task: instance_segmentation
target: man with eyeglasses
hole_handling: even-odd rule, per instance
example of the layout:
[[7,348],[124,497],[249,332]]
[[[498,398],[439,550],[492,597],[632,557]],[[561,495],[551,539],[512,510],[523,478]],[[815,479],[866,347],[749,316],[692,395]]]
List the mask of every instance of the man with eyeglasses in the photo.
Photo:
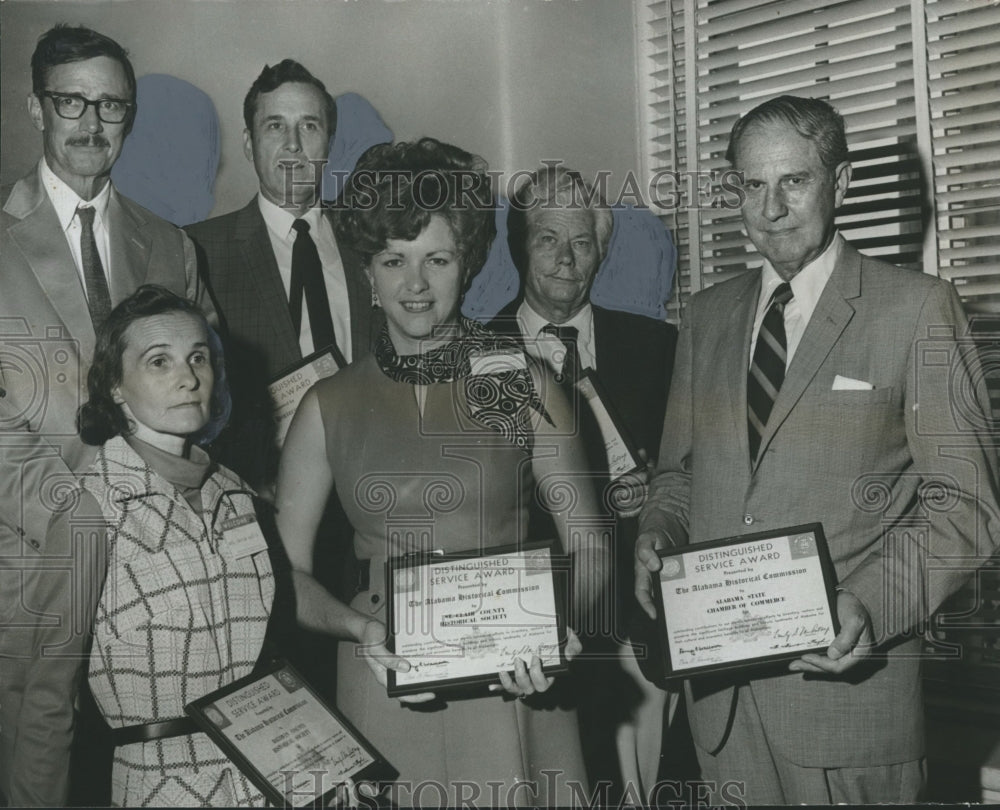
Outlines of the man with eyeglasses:
[[76,437],[76,415],[95,343],[95,331],[114,305],[145,283],[155,283],[197,300],[215,318],[197,277],[193,246],[181,231],[116,192],[108,178],[135,117],[136,79],[126,51],[116,42],[88,28],[58,25],[41,36],[32,58],[32,91],[28,98],[28,114],[42,136],[43,156],[36,167],[12,187],[0,214],[0,806],[58,806],[66,803],[74,702],[82,639],[90,630],[84,589],[100,587],[99,582],[75,583],[58,566],[58,558],[74,552],[69,540],[58,549],[46,544],[46,530],[60,492],[88,467],[95,453]]

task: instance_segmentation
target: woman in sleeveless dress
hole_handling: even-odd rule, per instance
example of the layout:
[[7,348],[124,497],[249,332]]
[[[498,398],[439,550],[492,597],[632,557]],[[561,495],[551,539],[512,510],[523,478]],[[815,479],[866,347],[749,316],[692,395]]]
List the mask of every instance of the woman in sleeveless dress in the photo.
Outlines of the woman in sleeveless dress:
[[[460,316],[462,294],[483,264],[495,233],[493,200],[482,161],[457,148],[427,138],[418,142],[376,146],[365,154],[350,179],[336,221],[338,237],[365,256],[365,270],[387,320],[374,353],[315,385],[303,398],[284,445],[277,489],[278,526],[293,568],[300,622],[349,641],[340,645],[337,676],[338,706],[400,772],[389,798],[400,805],[553,805],[584,801],[588,795],[575,710],[562,700],[538,658],[511,661],[511,672],[499,672],[492,696],[457,698],[426,694],[396,700],[386,695],[386,668],[407,671],[410,664],[386,650],[384,562],[388,556],[434,551],[469,552],[536,539],[526,537],[528,506],[537,491],[555,513],[561,547],[572,556],[574,602],[590,606],[603,592],[607,571],[607,550],[602,530],[591,520],[599,513],[585,475],[572,476],[587,464],[575,438],[570,402],[552,379],[526,359],[521,345]],[[328,593],[311,577],[314,544],[348,539],[315,536],[330,491],[336,492],[354,529],[354,549],[361,566],[358,591],[348,606]],[[512,372],[484,374],[476,358],[499,354],[513,358]],[[571,629],[566,649],[570,658],[582,649]]]

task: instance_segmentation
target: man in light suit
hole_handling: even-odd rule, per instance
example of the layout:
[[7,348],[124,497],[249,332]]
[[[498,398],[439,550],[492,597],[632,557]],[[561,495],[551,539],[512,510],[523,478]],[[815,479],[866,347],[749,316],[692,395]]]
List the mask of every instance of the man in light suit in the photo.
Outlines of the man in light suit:
[[[13,805],[59,805],[65,803],[75,688],[79,662],[39,650],[40,627],[69,629],[82,619],[41,598],[61,572],[40,573],[43,566],[58,566],[59,552],[45,549],[46,530],[61,493],[92,460],[96,449],[82,445],[76,434],[76,417],[95,340],[95,327],[112,307],[144,283],[156,283],[199,301],[215,317],[198,281],[193,246],[181,231],[119,194],[108,179],[135,116],[135,76],[125,50],[115,41],[89,29],[57,26],[41,36],[32,58],[32,91],[28,98],[28,114],[43,138],[43,156],[38,165],[6,194],[0,221],[0,547],[0,796]],[[67,576],[58,590],[67,595],[72,586]],[[83,599],[75,589],[71,599]]]
[[838,581],[836,604],[841,629],[824,654],[807,654],[776,669],[694,678],[688,685],[689,711],[703,779],[715,783],[715,801],[728,796],[752,804],[914,802],[925,781],[918,632],[930,615],[992,551],[998,515],[995,449],[986,440],[988,405],[974,347],[962,341],[968,324],[951,284],[865,257],[852,248],[835,229],[834,216],[852,179],[842,118],[824,101],[784,96],[761,104],[735,124],[727,157],[742,176],[744,226],[764,261],[764,268],[715,286],[691,298],[680,333],[676,371],[666,414],[672,440],[664,441],[636,545],[636,596],[651,617],[655,611],[649,595],[661,563],[654,549],[822,522]]
[[[578,361],[580,371],[590,369],[598,377],[608,402],[639,449],[659,447],[676,343],[676,328],[664,322],[590,304],[590,290],[613,233],[613,214],[604,200],[580,175],[561,166],[548,166],[531,174],[512,197],[507,217],[508,245],[521,279],[521,293],[490,323],[492,329],[521,339],[527,352],[546,363],[555,376],[571,381]],[[644,801],[657,776],[664,701],[663,693],[644,680],[628,647],[616,644],[625,638],[630,623],[632,558],[637,522],[627,508],[615,520],[615,601],[601,625],[589,629],[589,651],[604,658],[581,666],[582,686],[579,702],[590,781],[611,780],[618,791],[631,790],[630,799]],[[601,431],[581,399],[580,431],[586,445],[593,480],[602,491],[609,488],[608,461]],[[547,517],[537,508],[532,515],[532,536],[553,536]],[[646,474],[635,476],[634,502],[640,503]]]
[[[276,472],[274,425],[266,389],[267,382],[312,353],[332,345],[312,321],[322,308],[332,321],[334,350],[341,364],[366,355],[378,332],[372,315],[371,292],[356,254],[336,242],[328,211],[321,206],[320,181],[336,126],[336,104],[324,85],[300,64],[287,58],[275,66],[266,66],[250,88],[244,102],[244,153],[255,168],[260,191],[244,208],[186,228],[197,246],[200,267],[210,283],[223,322],[235,412],[220,447],[222,460],[255,486],[269,488]],[[306,222],[322,266],[320,285],[293,294],[295,242],[299,240],[298,221]],[[294,323],[296,309],[300,314],[299,324]]]

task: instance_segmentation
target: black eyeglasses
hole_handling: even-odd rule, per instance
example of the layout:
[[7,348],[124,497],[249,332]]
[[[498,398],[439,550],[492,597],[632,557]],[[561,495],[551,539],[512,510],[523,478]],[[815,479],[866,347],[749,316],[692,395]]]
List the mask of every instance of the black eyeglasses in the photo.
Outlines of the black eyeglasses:
[[95,100],[91,100],[77,94],[68,94],[49,91],[43,91],[41,95],[52,100],[54,110],[61,118],[73,120],[81,118],[89,106],[94,106],[101,122],[113,124],[122,123],[126,118],[133,104],[127,100],[111,98],[103,98]]

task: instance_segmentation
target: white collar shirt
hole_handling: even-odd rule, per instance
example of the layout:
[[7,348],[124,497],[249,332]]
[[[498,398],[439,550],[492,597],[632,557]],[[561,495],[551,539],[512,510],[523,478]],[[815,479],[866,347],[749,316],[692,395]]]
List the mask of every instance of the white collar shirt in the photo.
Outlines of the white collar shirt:
[[82,261],[81,242],[82,227],[77,212],[78,207],[92,207],[95,212],[93,230],[98,252],[110,290],[111,285],[110,244],[110,224],[108,220],[108,204],[112,191],[112,185],[109,179],[101,191],[91,200],[85,201],[81,197],[50,169],[44,156],[39,163],[40,180],[56,213],[61,228],[69,246],[83,288],[88,294]]
[[[824,289],[838,261],[843,238],[838,231],[825,251],[801,269],[790,281],[793,296],[784,309],[784,320],[786,336],[786,368],[789,366]],[[753,328],[750,350],[751,363],[761,325],[774,291],[783,281],[769,262],[765,260],[762,268],[761,287]]]
[[[352,358],[350,311],[345,271],[329,220],[320,207],[312,207],[301,218],[310,225],[309,233],[315,243],[323,269],[323,274],[338,348],[349,363]],[[258,204],[267,227],[269,237],[287,298],[290,294],[292,257],[293,247],[297,233],[292,226],[296,218],[291,212],[267,200],[262,194],[258,194]],[[306,356],[316,351],[313,340],[307,305],[303,302],[299,341],[301,353]]]
[[[542,330],[551,323],[534,310],[525,299],[517,310],[518,325],[525,342],[528,354],[545,362],[554,373],[561,373],[563,360],[565,356],[565,347],[559,338]],[[590,368],[596,370],[596,357],[592,306],[587,302],[572,318],[558,326],[576,328],[578,332],[577,349],[582,369]]]

